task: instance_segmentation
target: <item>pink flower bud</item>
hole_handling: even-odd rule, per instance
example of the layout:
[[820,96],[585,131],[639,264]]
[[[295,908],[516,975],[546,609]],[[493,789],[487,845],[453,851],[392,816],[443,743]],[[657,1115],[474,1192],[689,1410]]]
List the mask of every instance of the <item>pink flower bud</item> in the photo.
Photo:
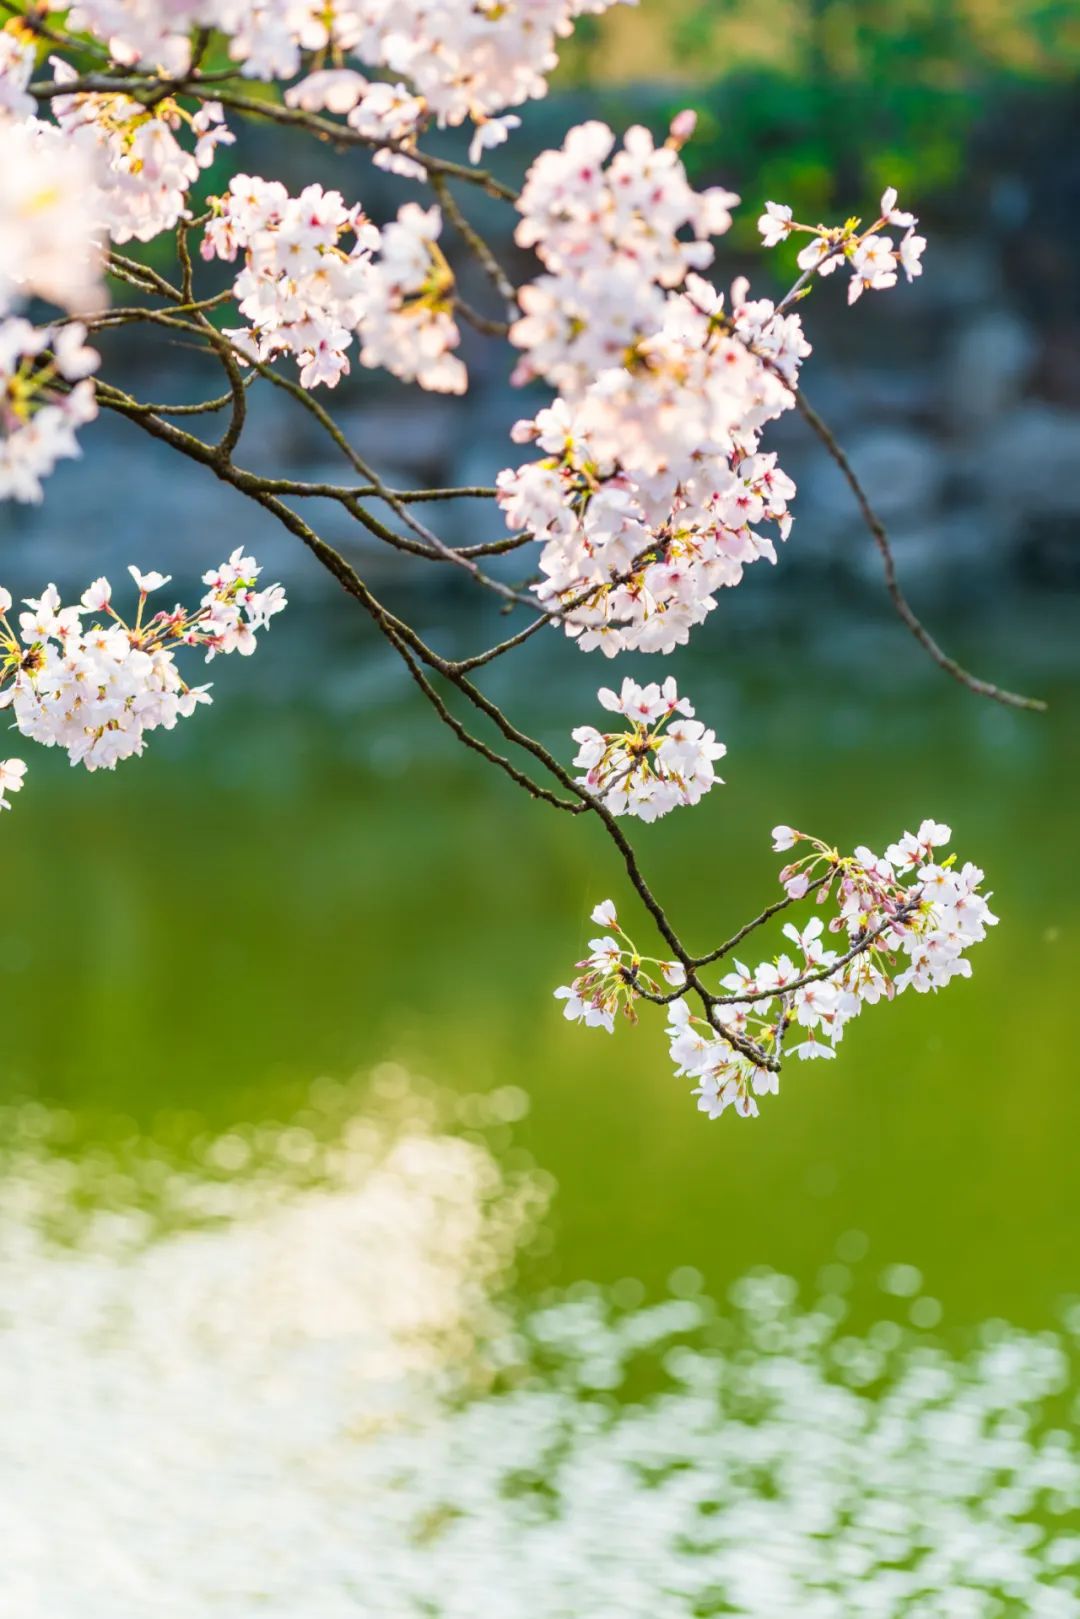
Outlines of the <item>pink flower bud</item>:
[[691,139],[697,126],[698,118],[697,112],[690,108],[681,110],[671,122],[667,145],[678,150]]

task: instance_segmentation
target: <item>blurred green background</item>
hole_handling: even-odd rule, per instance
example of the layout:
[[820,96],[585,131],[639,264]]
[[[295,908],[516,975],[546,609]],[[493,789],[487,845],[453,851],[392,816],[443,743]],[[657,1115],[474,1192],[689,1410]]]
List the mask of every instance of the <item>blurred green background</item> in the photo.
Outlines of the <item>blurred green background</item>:
[[662,8],[641,4],[581,22],[565,55],[564,80],[601,94],[633,116],[626,86],[650,82],[669,86],[676,105],[694,104],[703,116],[699,140],[691,149],[691,163],[752,172],[764,192],[825,216],[854,193],[863,178],[876,192],[889,183],[925,202],[931,194],[963,185],[973,151],[993,124],[1017,137],[1026,112],[1070,99],[1080,61],[1080,12],[1072,0],[708,0],[672,0]]
[[[865,838],[877,846],[928,814],[951,822],[960,854],[985,866],[1002,924],[974,954],[974,977],[942,994],[871,1010],[850,1032],[835,1064],[790,1065],[758,1120],[707,1122],[670,1071],[660,1014],[609,1036],[566,1025],[551,994],[594,931],[587,912],[610,894],[642,945],[650,935],[603,835],[535,805],[454,753],[405,693],[334,718],[295,701],[231,701],[221,680],[218,704],[184,734],[159,738],[140,768],[92,778],[37,759],[30,789],[6,823],[5,1090],[60,1106],[69,1114],[65,1153],[157,1147],[176,1154],[239,1122],[288,1121],[316,1079],[347,1077],[387,1060],[467,1093],[512,1084],[528,1093],[532,1110],[513,1136],[558,1182],[551,1249],[530,1273],[535,1284],[639,1276],[652,1291],[678,1266],[695,1265],[718,1291],[753,1264],[767,1263],[810,1283],[845,1231],[866,1233],[875,1264],[914,1262],[955,1327],[998,1315],[1037,1325],[1077,1281],[1076,1143],[1080,1121],[1073,1024],[1078,904],[1073,874],[1078,758],[1074,684],[1001,644],[1013,625],[963,648],[1034,682],[1053,704],[1047,718],[990,709],[937,677],[904,678],[918,652],[884,623],[876,675],[865,679],[806,646],[760,659],[734,634],[735,669],[706,646],[684,671],[684,683],[728,743],[727,780],[698,811],[641,831],[642,862],[681,928],[703,947],[753,913],[775,890],[768,826],[781,818],[850,845]],[[525,713],[555,747],[588,700],[580,682],[547,704],[526,697]],[[286,617],[273,631],[305,658],[305,626]]]

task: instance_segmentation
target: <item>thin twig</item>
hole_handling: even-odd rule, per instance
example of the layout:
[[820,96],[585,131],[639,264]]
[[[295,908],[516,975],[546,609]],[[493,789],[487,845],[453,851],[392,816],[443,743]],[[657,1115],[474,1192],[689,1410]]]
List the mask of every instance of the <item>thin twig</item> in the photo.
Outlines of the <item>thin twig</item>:
[[832,963],[802,975],[787,983],[767,989],[733,993],[729,995],[709,997],[714,1006],[741,1005],[773,998],[782,990],[786,996],[805,986],[834,977],[845,965],[870,948],[879,937],[906,921],[922,904],[922,891],[920,890],[893,913],[886,917],[872,929],[858,937],[849,949]]
[[[694,967],[701,967],[725,956],[750,934],[766,923],[773,917],[798,902],[791,896],[787,894],[764,909],[754,918],[739,929],[721,945],[702,956],[694,958]],[[799,897],[804,898],[818,888],[834,874],[830,870],[810,883],[804,895]]]
[[[451,191],[445,175],[434,172],[431,177],[431,184],[445,215],[483,269],[506,306],[507,323],[514,321],[519,315],[516,289],[488,244],[463,213]],[[508,331],[509,325],[505,324],[503,330]]]
[[[300,128],[322,139],[341,146],[356,146],[400,152],[425,169],[430,178],[441,175],[471,184],[502,201],[516,202],[516,193],[485,171],[471,168],[447,159],[437,158],[401,141],[365,135],[345,124],[339,124],[315,114],[242,95],[233,90],[214,88],[208,97],[253,119],[261,118],[283,125]],[[185,87],[190,94],[199,94],[199,87],[197,83]]]
[[885,526],[872,505],[847,456],[830,429],[800,390],[793,390],[797,408],[839,468],[853,494],[865,524],[882,558],[886,590],[901,621],[938,666],[968,690],[1006,706],[1043,713],[1048,708],[1045,701],[1008,690],[973,674],[943,650],[913,611],[899,583],[894,556]]

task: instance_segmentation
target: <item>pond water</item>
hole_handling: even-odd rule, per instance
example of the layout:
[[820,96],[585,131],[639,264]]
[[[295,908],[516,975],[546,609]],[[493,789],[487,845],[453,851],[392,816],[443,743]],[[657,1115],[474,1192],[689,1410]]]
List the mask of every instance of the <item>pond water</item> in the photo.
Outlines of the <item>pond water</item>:
[[[599,833],[539,808],[454,753],[390,676],[339,693],[329,710],[302,707],[286,660],[272,702],[219,685],[219,704],[113,777],[87,777],[41,758],[6,824],[3,1097],[0,1179],[0,1470],[10,1491],[0,1610],[23,1619],[383,1615],[526,1616],[1080,1614],[1080,1459],[1067,1430],[1077,1413],[1080,1262],[1073,1009],[1077,963],[1075,686],[1028,639],[1028,676],[1054,704],[1044,719],[987,708],[934,676],[895,686],[892,668],[917,656],[891,640],[880,670],[867,637],[779,654],[744,639],[720,672],[715,649],[679,672],[728,748],[726,780],[696,812],[641,831],[642,860],[681,927],[705,948],[773,897],[777,863],[766,829],[782,819],[844,843],[883,844],[928,813],[952,824],[959,853],[985,867],[1003,923],[975,953],[972,981],[866,1013],[833,1064],[791,1065],[757,1121],[705,1121],[668,1065],[660,1015],[609,1036],[566,1026],[552,997],[589,935],[588,910],[609,895],[631,914],[617,860]],[[565,673],[516,694],[553,746],[591,713],[599,669],[572,653]],[[991,672],[1004,643],[984,627],[972,649]]]

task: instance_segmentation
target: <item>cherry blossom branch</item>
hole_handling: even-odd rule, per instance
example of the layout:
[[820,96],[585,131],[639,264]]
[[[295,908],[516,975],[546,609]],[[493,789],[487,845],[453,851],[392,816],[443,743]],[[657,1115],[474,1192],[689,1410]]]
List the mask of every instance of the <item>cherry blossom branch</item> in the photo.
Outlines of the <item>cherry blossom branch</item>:
[[[383,134],[374,137],[316,114],[247,96],[230,89],[224,90],[216,86],[202,99],[211,99],[256,121],[263,119],[283,126],[297,128],[339,147],[359,146],[369,149],[386,149],[403,155],[423,168],[431,179],[440,176],[470,184],[499,200],[514,203],[517,194],[485,171],[422,152],[412,145]],[[198,81],[183,87],[189,94],[203,96]]]
[[[371,480],[360,490],[323,484],[304,487],[299,481],[276,480],[276,487],[283,492],[318,495],[340,500],[371,533],[400,549],[467,568],[476,581],[511,603],[526,604],[527,597],[476,569],[475,556],[507,552],[527,542],[527,535],[466,548],[451,548],[428,528],[405,519],[424,538],[419,544],[394,533],[356,505],[363,494],[383,499],[401,516],[408,501],[403,493],[389,489],[346,442],[326,412],[297,384],[260,365],[260,373],[288,391],[316,417],[344,451],[360,473]],[[799,410],[837,463],[854,494],[865,523],[883,557],[887,591],[902,621],[937,664],[970,691],[1008,705],[1042,712],[1046,705],[1040,700],[1014,693],[972,674],[942,650],[911,609],[899,585],[889,538],[836,437],[798,389],[792,389]],[[539,614],[529,625],[484,652],[459,661],[461,672],[476,669],[518,647],[555,618],[566,617],[593,598],[598,586],[553,609]],[[243,389],[236,371],[233,390],[234,416],[230,428],[231,447],[238,438],[243,416],[234,409]],[[146,271],[146,282],[163,295],[178,298],[182,295],[154,271]],[[200,313],[214,301],[201,305],[174,303],[168,314]],[[115,266],[134,278],[143,267],[114,254]],[[212,330],[211,342],[220,350],[231,347]],[[143,311],[129,311],[125,318],[142,318]],[[146,318],[163,321],[166,316],[146,313]],[[768,365],[773,362],[755,350]]]
[[[693,960],[644,877],[635,850],[610,811],[596,797],[584,791],[547,748],[512,723],[500,708],[459,671],[454,663],[433,651],[408,625],[387,610],[346,560],[283,502],[260,486],[261,480],[216,455],[214,449],[181,429],[132,408],[118,390],[102,389],[102,401],[150,433],[212,468],[218,477],[245,492],[269,510],[311,550],[348,593],[361,602],[379,628],[405,660],[414,679],[416,658],[448,680],[512,742],[533,756],[578,802],[569,805],[533,782],[503,758],[472,737],[449,712],[427,680],[419,679],[417,683],[441,718],[469,746],[507,773],[532,796],[578,813],[589,809],[598,816],[622,857],[629,880],[685,970],[687,984],[699,994],[707,1008],[710,1004],[709,993],[697,976]],[[754,1061],[765,1060],[758,1047],[714,1019],[728,1041]]]
[[[887,535],[833,434],[796,388],[791,390],[803,414],[839,465],[854,494],[862,515],[882,555],[885,566],[887,591],[902,621],[929,654],[949,674],[975,692],[1015,706],[1038,707],[1037,700],[1025,698],[970,674],[954,659],[945,654],[914,613],[900,589]],[[366,475],[375,497],[385,500],[420,541],[423,549],[397,536],[356,506],[359,495],[334,496],[344,501],[369,531],[416,554],[436,555],[471,572],[475,580],[510,604],[525,601],[521,593],[481,572],[474,562],[480,550],[447,547],[436,534],[410,517],[403,501],[384,487],[372,470],[353,455],[354,465]],[[504,295],[513,296],[513,290],[490,250],[461,213],[442,174],[431,175],[433,185],[454,224]],[[777,312],[796,299],[814,277],[851,248],[852,243],[833,243],[805,270],[780,305]],[[543,618],[477,657],[471,666],[477,667],[519,644],[542,626]],[[243,398],[234,374],[231,378],[234,408],[228,432],[233,443],[238,438],[243,419]],[[186,231],[178,232],[178,248],[185,257],[183,294],[191,289],[190,259],[186,257]],[[205,321],[204,313],[189,302],[173,304],[176,312],[191,311]],[[851,238],[856,250],[885,220],[884,215],[863,237]],[[502,330],[501,325],[477,316],[476,323],[486,330]],[[146,274],[145,283],[165,293],[167,284]],[[791,380],[755,348],[786,385]],[[568,616],[574,607],[563,604],[553,616]],[[307,403],[306,391],[298,390]]]
[[[910,899],[871,928],[859,933],[848,950],[834,961],[784,983],[783,990],[787,996],[810,984],[822,982],[836,977],[846,965],[868,950],[882,935],[900,926],[919,910],[923,898],[921,890],[917,890]],[[776,986],[767,989],[741,991],[724,996],[709,996],[711,1004],[717,1006],[744,1005],[775,998],[777,991]]]
[[[900,587],[887,534],[834,434],[797,388],[791,388],[798,408],[839,466],[853,492],[865,523],[883,557],[888,593],[902,621],[938,665],[973,692],[1013,706],[1037,709],[1044,707],[1038,700],[1020,696],[971,674],[940,648],[910,607]],[[318,491],[343,501],[372,533],[394,545],[464,566],[476,580],[512,604],[524,601],[520,593],[476,569],[473,557],[483,553],[473,548],[470,555],[446,546],[431,530],[412,521],[405,511],[406,502],[380,482],[373,470],[348,447],[344,446],[357,470],[370,479],[366,488],[385,501],[421,536],[424,549],[398,537],[356,506],[358,495],[324,486]],[[519,646],[554,616],[567,616],[594,593],[588,592],[554,612],[542,614],[523,630],[466,661],[467,668],[476,668]],[[288,388],[335,436],[331,420],[303,389],[267,370],[271,379]],[[147,271],[144,280],[165,296],[182,296],[155,272]],[[234,418],[229,429],[233,443],[238,436],[242,418],[235,410],[238,395],[233,377]],[[127,260],[122,267],[137,276],[142,268]],[[776,372],[775,362],[755,348],[755,352]],[[173,306],[177,314],[193,306],[178,303]],[[510,549],[513,543],[495,542],[502,549]],[[780,380],[790,387],[789,379],[780,373]],[[185,274],[190,278],[190,259]]]
[[[797,407],[841,469],[884,562],[887,592],[902,621],[935,661],[969,690],[1018,707],[1043,706],[969,675],[923,628],[900,589],[888,536],[837,440],[800,392],[800,365],[810,351],[795,308],[815,278],[847,265],[849,302],[920,274],[924,242],[889,190],[873,225],[804,226],[771,202],[759,223],[766,246],[803,232],[799,278],[777,305],[735,282],[729,303],[703,276],[738,198],[718,187],[695,190],[680,157],[695,118],[679,113],[661,145],[641,126],[616,134],[595,118],[569,131],[561,148],[538,154],[517,193],[477,165],[522,122],[514,109],[543,94],[555,50],[581,10],[578,0],[546,0],[522,29],[517,6],[442,8],[434,31],[425,0],[303,15],[275,1],[188,12],[122,0],[79,0],[86,40],[44,26],[39,10],[0,1],[22,23],[0,29],[0,495],[34,501],[55,461],[79,453],[74,431],[108,408],[252,501],[303,546],[369,617],[443,727],[539,803],[598,819],[670,960],[640,955],[606,900],[591,915],[605,929],[565,997],[567,1016],[608,1029],[640,999],[668,1009],[672,1058],[708,1113],[753,1113],[787,1056],[828,1056],[861,1005],[967,973],[966,950],[992,923],[977,868],[934,856],[951,832],[930,820],[879,856],[862,847],[849,857],[786,826],[774,829],[774,848],[811,847],[779,875],[786,891],[712,950],[695,956],[645,876],[627,825],[694,805],[720,781],[713,766],[727,751],[670,679],[597,693],[624,728],[577,726],[572,767],[519,725],[472,677],[552,625],[585,650],[671,652],[716,606],[715,594],[788,535],[793,484],[762,444],[767,423]],[[0,682],[21,731],[99,769],[141,751],[144,732],[188,716],[208,694],[183,682],[173,663],[173,645],[245,652],[286,599],[279,585],[257,590],[258,565],[240,550],[208,575],[199,609],[148,610],[147,598],[170,580],[131,568],[140,596],[132,625],[120,618],[103,577],[67,608],[52,585],[12,625],[0,590]],[[460,321],[516,350],[513,380],[550,383],[556,398],[509,434],[536,454],[482,485],[402,491],[386,483],[322,401],[354,362],[443,395],[467,390]],[[530,620],[480,652],[449,658],[381,600],[354,564],[303,515],[311,499],[330,499],[379,544],[452,569]],[[293,197],[282,182],[238,174],[192,218],[193,186],[233,135],[224,110],[344,149],[367,147],[376,165],[428,184],[433,204],[408,203],[377,227],[355,201],[313,182]],[[220,365],[226,391],[188,404],[154,404],[94,375],[101,358],[86,335],[142,324]],[[280,389],[304,410],[349,468],[341,482],[261,475],[238,461],[254,382]],[[737,961],[715,990],[702,972],[809,893],[839,906],[829,930],[848,934],[844,953],[824,949],[821,917],[782,926],[805,965],[783,952],[751,972]],[[457,198],[459,182],[514,206],[516,246],[535,252],[539,271],[519,290]],[[427,519],[433,501],[495,500],[508,534],[451,546]],[[498,318],[466,302],[439,238],[448,227],[475,261],[503,307]],[[487,572],[479,560],[535,543],[541,551],[533,576],[516,585]],[[417,144],[432,130],[473,124],[468,165],[430,155]],[[228,290],[200,298],[191,235],[198,230],[201,257],[236,264]],[[111,247],[172,237],[175,273]],[[38,81],[36,34],[75,54]],[[34,328],[20,313],[34,295],[63,312],[54,326]],[[22,786],[22,761],[0,761],[0,805]],[[203,71],[216,24],[234,65]],[[104,308],[106,271],[133,290],[127,303]],[[783,1041],[796,1020],[806,1036],[792,1054]],[[247,325],[218,325],[227,302]]]

